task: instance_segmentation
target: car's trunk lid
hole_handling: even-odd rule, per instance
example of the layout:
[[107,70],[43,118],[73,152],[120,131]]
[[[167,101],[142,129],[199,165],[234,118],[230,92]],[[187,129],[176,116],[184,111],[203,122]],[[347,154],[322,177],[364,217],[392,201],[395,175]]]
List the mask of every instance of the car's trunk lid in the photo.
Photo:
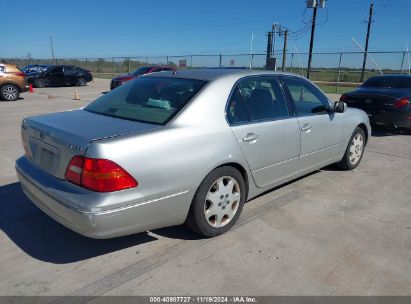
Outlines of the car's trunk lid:
[[377,112],[383,110],[390,110],[394,109],[393,106],[395,100],[402,97],[409,95],[409,90],[405,89],[378,88],[377,88],[359,88],[350,95],[347,104],[351,106],[365,110],[368,112]]
[[22,127],[22,139],[26,152],[36,165],[48,173],[58,178],[63,179],[68,164],[74,155],[84,155],[89,144],[93,141],[118,136],[146,131],[161,127],[157,125],[132,121],[105,116],[81,110],[70,111],[26,118],[23,122]]

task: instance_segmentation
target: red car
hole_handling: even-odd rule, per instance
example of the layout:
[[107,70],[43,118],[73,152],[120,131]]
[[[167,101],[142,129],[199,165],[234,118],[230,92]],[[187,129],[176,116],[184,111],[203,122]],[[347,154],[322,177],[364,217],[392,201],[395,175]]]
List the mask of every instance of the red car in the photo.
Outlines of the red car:
[[123,84],[123,83],[142,75],[156,72],[167,71],[174,71],[174,69],[170,67],[160,66],[143,66],[131,73],[126,75],[120,75],[112,79],[110,85],[110,89],[112,90],[117,87]]

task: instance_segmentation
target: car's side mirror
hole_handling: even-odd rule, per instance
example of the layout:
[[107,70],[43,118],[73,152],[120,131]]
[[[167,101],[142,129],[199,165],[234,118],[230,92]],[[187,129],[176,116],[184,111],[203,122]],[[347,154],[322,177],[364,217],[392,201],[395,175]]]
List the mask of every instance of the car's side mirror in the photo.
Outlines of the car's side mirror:
[[334,103],[334,108],[335,112],[339,113],[343,113],[345,112],[347,108],[347,104],[346,103],[341,101],[338,101]]

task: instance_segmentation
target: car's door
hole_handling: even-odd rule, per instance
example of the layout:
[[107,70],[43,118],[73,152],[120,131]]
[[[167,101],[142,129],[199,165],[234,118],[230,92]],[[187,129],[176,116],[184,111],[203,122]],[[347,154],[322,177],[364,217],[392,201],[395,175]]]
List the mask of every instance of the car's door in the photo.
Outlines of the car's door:
[[296,111],[298,118],[301,136],[300,166],[301,171],[320,166],[318,165],[330,163],[337,157],[341,148],[343,140],[343,133],[341,119],[335,112],[331,110],[332,104],[322,92],[308,81],[300,77],[288,76],[282,78],[283,86],[287,95],[292,101]]
[[77,79],[78,73],[77,69],[74,67],[69,66],[65,66],[64,69],[64,82],[67,83],[71,84],[75,84],[77,83]]
[[254,76],[241,79],[234,87],[228,102],[226,113],[227,119],[247,161],[257,187],[263,187],[271,185],[295,174],[298,168],[298,161],[300,146],[300,139],[298,119],[290,115],[291,109],[285,98],[280,85],[276,78],[271,76]]
[[52,67],[47,74],[46,81],[51,85],[62,85],[64,81],[64,74],[63,67],[61,66],[55,66],[57,67]]

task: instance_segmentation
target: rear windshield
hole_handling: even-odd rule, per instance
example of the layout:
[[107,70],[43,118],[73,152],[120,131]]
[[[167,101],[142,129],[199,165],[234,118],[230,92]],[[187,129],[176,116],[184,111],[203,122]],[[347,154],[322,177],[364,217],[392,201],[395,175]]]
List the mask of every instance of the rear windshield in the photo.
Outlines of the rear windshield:
[[411,76],[410,78],[406,77],[373,77],[369,79],[361,86],[364,87],[376,87],[395,88],[407,88],[411,89]]
[[151,68],[152,67],[140,67],[140,68],[131,73],[131,75],[135,76],[139,76],[144,74],[148,72]]
[[164,125],[174,117],[200,90],[207,83],[204,81],[188,79],[153,77],[141,77],[128,82],[112,91],[100,97],[83,109],[87,111],[103,115],[130,120]]

